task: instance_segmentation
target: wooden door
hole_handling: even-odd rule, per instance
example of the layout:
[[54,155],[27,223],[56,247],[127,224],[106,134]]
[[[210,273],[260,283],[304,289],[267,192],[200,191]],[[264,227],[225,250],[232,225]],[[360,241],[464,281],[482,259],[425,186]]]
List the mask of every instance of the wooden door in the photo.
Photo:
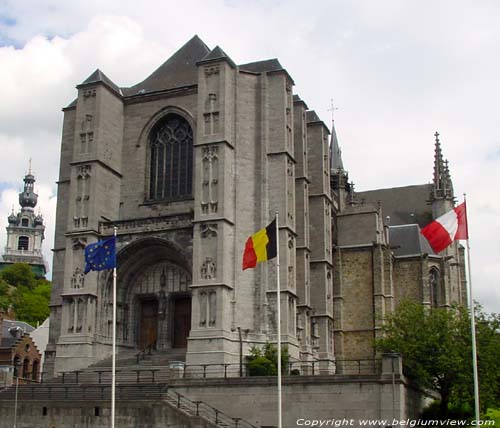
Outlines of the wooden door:
[[191,326],[191,297],[185,297],[176,299],[174,304],[173,341],[173,348],[187,348],[187,341],[189,334]]
[[152,344],[154,349],[156,346],[158,330],[158,300],[147,300],[141,302],[141,320],[140,325],[139,346],[141,350]]

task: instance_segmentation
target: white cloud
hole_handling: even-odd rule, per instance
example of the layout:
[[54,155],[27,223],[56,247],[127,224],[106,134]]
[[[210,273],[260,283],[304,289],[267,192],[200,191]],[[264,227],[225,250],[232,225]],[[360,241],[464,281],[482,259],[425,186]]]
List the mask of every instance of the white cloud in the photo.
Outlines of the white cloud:
[[[0,99],[0,133],[1,157],[0,182],[20,183],[30,156],[41,188],[50,192],[40,205],[44,211],[53,206],[54,182],[57,178],[62,115],[60,110],[76,96],[75,85],[83,81],[95,68],[99,68],[121,87],[140,82],[196,32],[211,47],[218,44],[239,64],[277,56],[296,81],[295,91],[329,124],[330,97],[340,109],[336,113],[337,132],[343,149],[344,162],[359,190],[429,182],[432,178],[434,131],[440,131],[445,156],[449,158],[457,196],[468,191],[476,294],[488,310],[500,311],[500,297],[497,292],[500,273],[496,267],[500,255],[497,242],[500,232],[492,213],[500,212],[496,183],[500,182],[500,167],[497,101],[500,97],[500,58],[495,54],[500,41],[500,28],[497,23],[500,6],[496,1],[473,3],[463,1],[401,2],[397,0],[345,2],[341,0],[316,2],[313,6],[297,0],[285,2],[246,2],[215,0],[209,3],[190,0],[182,2],[145,0],[139,9],[135,2],[113,0],[102,3],[98,0],[63,2],[52,0],[4,1],[4,14],[15,21],[17,25],[0,24],[0,40],[13,40],[19,48],[0,46]],[[10,208],[2,196],[2,222]]]

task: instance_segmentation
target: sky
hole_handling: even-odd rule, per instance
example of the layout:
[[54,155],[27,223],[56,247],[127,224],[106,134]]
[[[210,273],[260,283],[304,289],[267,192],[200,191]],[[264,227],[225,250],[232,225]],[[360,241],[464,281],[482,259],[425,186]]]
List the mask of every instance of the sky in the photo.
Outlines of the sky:
[[196,33],[211,48],[219,45],[238,64],[276,57],[295,80],[294,90],[329,125],[331,121],[331,99],[335,107],[335,126],[342,149],[344,164],[358,191],[425,183],[432,181],[434,133],[439,130],[444,157],[449,160],[456,196],[460,202],[467,193],[474,298],[489,312],[500,312],[500,201],[498,187],[500,180],[500,138],[498,107],[500,96],[500,2],[493,0],[464,1],[460,0],[344,0],[302,1],[243,0],[179,1],[75,0],[0,0],[0,246],[4,247],[7,217],[14,206],[17,211],[17,199],[30,157],[39,195],[39,206],[47,225],[44,253],[51,266],[62,119],[61,109],[76,97],[76,87],[98,67],[119,86],[130,86],[141,81]]

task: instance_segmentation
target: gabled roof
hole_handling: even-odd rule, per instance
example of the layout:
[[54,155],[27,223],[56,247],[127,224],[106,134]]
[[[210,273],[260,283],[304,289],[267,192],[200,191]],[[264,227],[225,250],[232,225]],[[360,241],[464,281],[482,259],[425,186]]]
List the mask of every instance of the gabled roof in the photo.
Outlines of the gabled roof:
[[275,59],[270,59],[239,65],[239,68],[242,70],[258,73],[274,71],[282,70],[284,69],[278,60],[279,59],[273,58]]
[[210,51],[203,41],[196,35],[184,45],[148,77],[143,81],[129,88],[122,88],[122,92],[127,96],[176,88],[196,84],[198,79],[198,72],[196,63],[204,58]]
[[361,202],[376,203],[380,202],[384,218],[390,216],[389,225],[417,224],[422,228],[432,220],[432,209],[428,201],[432,188],[432,184],[425,184],[423,185],[416,185],[360,192],[356,192],[357,199]]
[[197,63],[202,63],[214,61],[223,59],[228,61],[230,65],[234,67],[236,66],[232,59],[218,46],[217,46],[210,52],[200,61]]
[[96,69],[87,79],[79,85],[76,87],[78,87],[89,84],[102,82],[103,83],[118,94],[122,94],[120,88],[105,75],[100,69]]

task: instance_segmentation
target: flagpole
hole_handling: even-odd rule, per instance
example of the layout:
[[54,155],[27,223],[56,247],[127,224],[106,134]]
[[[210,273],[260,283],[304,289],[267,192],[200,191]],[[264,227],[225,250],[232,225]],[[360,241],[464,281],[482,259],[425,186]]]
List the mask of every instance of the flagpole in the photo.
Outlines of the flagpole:
[[278,428],[282,428],[282,393],[281,370],[281,309],[280,274],[279,234],[279,228],[278,211],[276,211],[276,256],[277,260],[276,264],[277,292],[277,360],[278,394]]
[[[476,338],[475,312],[472,288],[471,271],[470,252],[470,248],[468,230],[468,221],[467,223],[467,238],[466,242],[467,250],[468,274],[469,294],[469,299],[471,318],[471,328],[473,371],[474,393],[476,427],[479,426],[480,419],[479,396],[479,391],[478,372],[477,361]],[[464,192],[464,199],[466,210],[467,208],[466,199],[466,195]],[[467,219],[467,213],[466,216]]]
[[[116,288],[117,276],[116,263],[115,261],[113,272],[113,291],[112,289],[113,297],[112,326],[112,376],[111,399],[111,428],[115,428],[115,404],[116,366],[116,313],[117,309],[116,298]],[[116,244],[117,229],[115,225],[114,229],[115,245]],[[116,255],[116,249],[115,252]]]

